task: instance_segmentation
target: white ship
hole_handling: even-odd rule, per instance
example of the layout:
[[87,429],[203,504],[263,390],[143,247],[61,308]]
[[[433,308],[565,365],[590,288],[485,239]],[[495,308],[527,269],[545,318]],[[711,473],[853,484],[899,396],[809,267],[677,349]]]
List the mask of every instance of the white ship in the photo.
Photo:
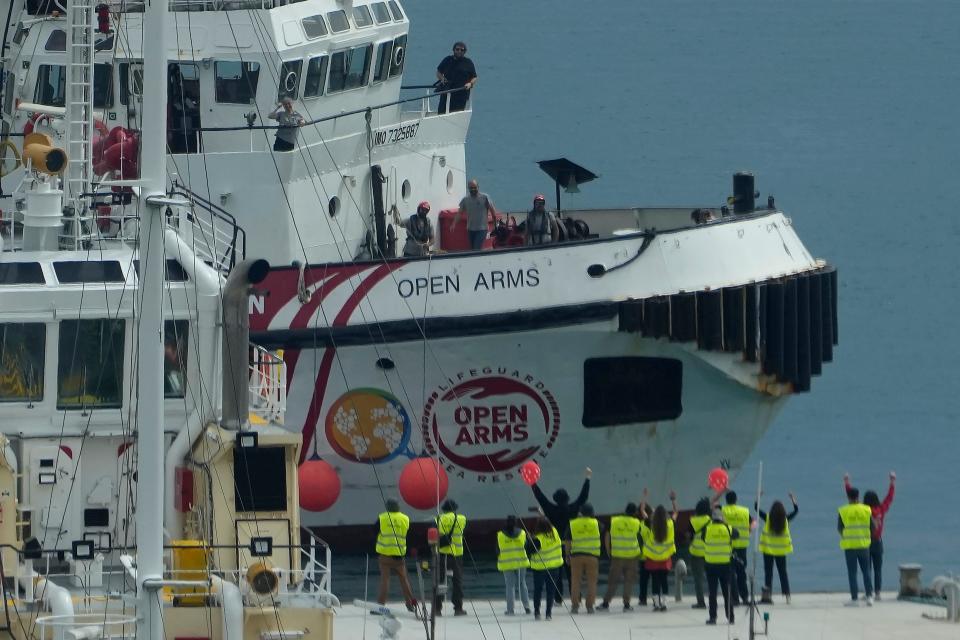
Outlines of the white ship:
[[[503,214],[497,246],[478,252],[457,251],[463,238],[449,232],[449,218],[465,191],[464,143],[473,110],[437,114],[433,93],[401,88],[410,23],[399,1],[306,0],[302,2],[174,0],[170,6],[168,61],[168,180],[174,192],[192,203],[187,241],[228,266],[236,257],[218,246],[235,246],[274,265],[250,303],[253,340],[282,354],[287,370],[285,428],[301,436],[300,459],[323,471],[304,497],[303,524],[365,546],[382,497],[398,493],[426,519],[444,495],[454,497],[473,521],[500,519],[508,512],[526,513],[534,500],[518,477],[518,467],[531,459],[542,464],[545,488],[574,485],[587,464],[595,469],[591,501],[602,514],[616,511],[644,487],[661,496],[673,487],[687,507],[703,492],[707,470],[720,465],[735,474],[791,394],[806,391],[837,343],[836,270],[807,251],[786,215],[771,202],[758,206],[752,175],[736,174],[729,209],[713,207],[711,221],[692,221],[693,207],[559,211],[565,241],[538,247],[515,246],[511,214]],[[93,238],[128,234],[138,132],[145,118],[141,91],[145,19],[142,2],[101,4],[85,82],[93,87],[91,173],[68,172],[67,183],[76,193],[110,185],[115,195],[93,210],[74,210],[59,223],[78,228],[76,247],[88,247]],[[4,132],[43,131],[57,144],[77,126],[66,117],[72,39],[64,18],[73,9],[42,0],[11,7],[2,112]],[[430,201],[440,252],[414,260],[394,257],[406,238],[401,219],[421,200]],[[267,118],[280,96],[289,96],[306,121],[294,152],[272,152],[276,126]],[[561,187],[577,188],[578,172],[559,163],[549,165]],[[8,145],[3,186],[10,193],[22,178]],[[399,491],[402,471],[421,477]]]

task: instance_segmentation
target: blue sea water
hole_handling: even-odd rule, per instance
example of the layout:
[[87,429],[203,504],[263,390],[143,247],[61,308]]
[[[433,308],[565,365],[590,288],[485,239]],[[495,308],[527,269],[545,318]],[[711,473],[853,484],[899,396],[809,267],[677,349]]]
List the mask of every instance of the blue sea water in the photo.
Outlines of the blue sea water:
[[956,248],[960,240],[960,37],[960,4],[951,0],[728,0],[657,0],[596,2],[503,0],[410,2],[404,5],[412,21],[406,83],[432,83],[435,65],[457,39],[465,40],[479,76],[467,149],[468,170],[502,209],[525,209],[534,193],[553,191],[534,161],[564,155],[602,175],[564,202],[576,207],[658,204],[720,205],[731,188],[731,173],[744,168],[756,172],[762,201],[772,192],[813,254],[838,265],[840,280],[840,346],[809,394],[795,396],[754,453],[734,487],[742,494],[755,494],[759,464],[763,462],[764,504],[793,490],[802,509],[792,528],[797,547],[789,568],[794,589],[845,590],[846,579],[835,527],[837,507],[843,502],[841,477],[848,470],[859,487],[885,491],[889,469],[898,471],[897,496],[886,523],[886,587],[895,588],[897,563],[920,562],[926,578],[948,571],[960,572],[960,379],[960,294]]

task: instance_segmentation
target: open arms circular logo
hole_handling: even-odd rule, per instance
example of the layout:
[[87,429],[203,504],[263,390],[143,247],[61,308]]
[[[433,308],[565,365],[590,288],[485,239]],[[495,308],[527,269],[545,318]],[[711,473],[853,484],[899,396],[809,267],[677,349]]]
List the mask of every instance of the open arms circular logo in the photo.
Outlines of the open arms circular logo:
[[535,457],[543,458],[556,441],[559,432],[560,414],[555,398],[542,381],[531,375],[504,367],[488,367],[460,372],[432,392],[424,408],[421,427],[427,451],[446,462],[480,474],[508,471]]
[[405,409],[398,399],[386,391],[370,388],[361,388],[348,391],[334,401],[327,413],[325,424],[326,437],[334,451],[345,459],[356,462],[373,463],[386,462],[408,451],[411,432],[411,421]]

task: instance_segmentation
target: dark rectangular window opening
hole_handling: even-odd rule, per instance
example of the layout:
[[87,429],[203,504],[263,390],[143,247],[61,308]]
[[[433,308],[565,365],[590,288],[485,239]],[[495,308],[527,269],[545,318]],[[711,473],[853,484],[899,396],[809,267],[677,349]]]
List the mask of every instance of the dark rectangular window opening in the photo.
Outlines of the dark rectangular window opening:
[[109,526],[109,509],[105,508],[88,508],[84,510],[84,527],[105,527]]
[[185,388],[187,383],[189,320],[165,320],[164,325],[164,398],[185,398]]
[[125,279],[119,261],[65,261],[54,263],[54,269],[60,284],[86,283],[93,282],[124,282]]
[[287,496],[285,455],[286,451],[284,447],[238,447],[234,448],[235,507],[237,512],[270,511],[285,511],[287,507]]
[[0,402],[32,402],[42,400],[44,389],[44,370],[46,326],[42,323],[1,323],[0,328]]
[[682,362],[676,359],[649,357],[588,358],[584,363],[584,406],[582,424],[590,428],[653,422],[678,418],[682,412]]
[[27,284],[44,284],[45,280],[41,266],[39,262],[10,262],[8,263],[0,263],[0,284],[6,285]]
[[122,397],[124,374],[123,368],[125,329],[123,320],[92,319],[88,320],[65,320],[60,323],[58,357],[58,386],[57,409],[118,408],[122,407]]
[[[182,265],[175,259],[168,258],[166,261],[166,269],[165,280],[169,282],[184,282],[188,280],[188,277]],[[134,265],[138,278],[140,277],[140,260],[134,260]]]

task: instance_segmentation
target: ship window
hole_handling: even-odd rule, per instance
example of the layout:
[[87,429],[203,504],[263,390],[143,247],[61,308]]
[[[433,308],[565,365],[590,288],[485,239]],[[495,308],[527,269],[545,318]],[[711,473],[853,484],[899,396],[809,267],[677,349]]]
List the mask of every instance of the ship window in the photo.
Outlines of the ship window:
[[0,328],[0,402],[21,402],[40,401],[43,397],[46,326],[41,323],[1,323]]
[[108,108],[113,106],[113,73],[111,64],[94,64],[93,100],[94,107],[103,108]]
[[187,382],[189,320],[166,320],[164,324],[164,398],[185,398],[185,389]]
[[396,76],[402,74],[405,58],[405,52],[407,40],[407,35],[403,35],[396,38],[394,41],[389,75],[391,78]]
[[54,269],[60,283],[67,284],[93,282],[124,282],[125,279],[119,261],[64,261],[54,263]]
[[378,24],[382,24],[391,21],[391,16],[385,2],[376,2],[371,5],[375,19]]
[[97,52],[112,50],[114,45],[114,38],[113,33],[105,36],[98,36],[94,44],[94,50]]
[[323,94],[328,64],[328,56],[312,57],[309,62],[305,81],[304,92],[304,97],[316,97]]
[[66,34],[64,30],[57,29],[51,32],[43,48],[47,51],[61,52],[66,51]]
[[391,64],[391,56],[393,45],[393,41],[388,41],[378,45],[377,61],[374,71],[373,82],[381,82],[387,79]]
[[327,28],[322,15],[315,15],[309,17],[303,18],[301,22],[306,35],[308,39],[315,39],[327,35]]
[[588,358],[584,363],[584,376],[583,425],[589,428],[652,422],[677,419],[682,412],[681,398],[682,382],[682,362],[678,359],[646,357]]
[[62,65],[39,65],[34,100],[38,104],[63,107],[65,103],[66,68]]
[[280,72],[280,83],[278,91],[278,100],[288,97],[295,100],[299,95],[299,82],[302,66],[302,60],[282,61]]
[[237,512],[267,511],[285,511],[287,507],[286,464],[286,451],[284,447],[259,446],[255,447],[238,447],[234,449],[235,507]]
[[331,33],[338,33],[344,31],[349,30],[350,26],[345,11],[342,10],[327,12],[327,17],[330,27]]
[[255,62],[226,61],[222,62],[218,61],[215,65],[215,95],[217,103],[242,104],[251,104],[255,102],[259,71],[259,64]]
[[0,263],[0,284],[6,285],[27,284],[44,284],[45,280],[40,263],[36,262],[10,262],[8,263]]
[[143,72],[141,63],[134,63],[132,70],[130,63],[123,62],[119,64],[119,100],[122,105],[129,105],[131,96],[139,98],[142,94],[143,84]]
[[84,527],[105,527],[109,526],[109,509],[105,508],[86,508],[84,511]]
[[331,57],[330,66],[330,75],[327,92],[332,93],[361,87],[367,84],[372,55],[373,45],[369,44],[334,53]]
[[368,6],[361,5],[354,7],[353,12],[354,21],[358,28],[362,28],[372,26],[373,22]]
[[398,3],[394,0],[390,0],[389,4],[391,12],[395,20],[399,21],[404,19],[404,16],[402,12]]
[[124,320],[93,319],[89,320],[65,320],[60,323],[57,409],[120,408],[123,388],[124,334]]
[[[166,267],[165,280],[169,282],[184,282],[188,280],[187,274],[180,263],[176,259],[166,259]],[[134,261],[135,270],[139,278],[140,270],[140,262],[139,259]]]

